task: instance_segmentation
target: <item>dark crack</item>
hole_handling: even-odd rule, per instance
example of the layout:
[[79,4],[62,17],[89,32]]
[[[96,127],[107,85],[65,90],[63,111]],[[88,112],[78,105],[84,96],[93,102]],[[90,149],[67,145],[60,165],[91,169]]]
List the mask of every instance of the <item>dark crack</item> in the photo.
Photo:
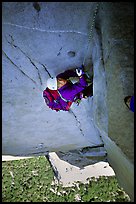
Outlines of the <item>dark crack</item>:
[[41,86],[43,84],[42,81],[39,69],[37,67],[31,59],[30,57],[29,57],[24,53],[26,57],[30,60],[31,64],[35,67],[38,73],[38,75],[40,82]]
[[40,74],[40,71],[39,70],[29,56],[19,47],[12,43],[14,42],[13,36],[9,35],[11,38],[12,42],[9,42],[6,37],[5,35],[5,37],[8,43],[14,47],[19,49],[25,56],[27,58],[28,58],[31,63],[36,69],[38,73],[38,75],[40,82],[41,86],[43,84],[42,81]]
[[118,45],[122,44],[124,40],[115,40],[117,39],[114,40],[110,41],[112,42],[108,41],[109,47],[110,45],[108,53],[105,54],[105,60],[103,57],[104,61],[104,64],[106,64],[108,60],[111,56],[111,54],[115,46],[116,47]]
[[57,55],[58,56],[62,53],[60,52],[62,49],[62,47],[61,47]]
[[35,84],[37,83],[31,78],[23,71],[21,70],[23,69],[21,69],[8,57],[6,53],[2,50],[2,51],[8,60],[18,69],[21,73]]
[[60,52],[57,54],[58,57],[61,53]]
[[[71,109],[70,108],[69,113],[73,113],[72,114],[76,120],[77,122],[80,126],[81,128],[81,123],[77,118],[77,117]],[[79,129],[80,131],[83,136],[84,136],[83,130],[80,128]]]
[[40,63],[38,64],[41,64],[44,68],[45,70],[48,74],[51,79],[52,77],[51,75],[44,64]]
[[[68,111],[68,112],[72,114],[79,125],[80,127],[79,129],[82,135],[82,136],[86,137],[85,136],[81,127],[81,122],[77,119],[77,117],[71,109]],[[97,145],[99,144],[94,143],[91,141],[90,141],[93,146],[91,147],[96,147],[103,146],[103,144]]]
[[38,2],[34,2],[33,5],[33,6],[38,13],[40,12],[41,8]]
[[14,42],[13,36],[12,35],[8,35],[11,37],[11,42],[9,41],[8,40],[6,36],[5,37],[6,41],[7,39],[8,44],[9,44],[14,47],[16,48],[17,46],[13,44]]
[[[5,37],[8,43],[12,46],[19,49],[30,61],[33,66],[37,69],[38,73],[38,75],[41,85],[43,84],[42,81],[39,70],[29,56],[19,47],[12,43],[14,42],[13,36],[9,35],[11,38],[12,42],[9,42],[6,36]],[[38,63],[43,66],[45,70],[48,74],[51,79],[52,77],[45,65],[39,62]],[[60,51],[62,48],[61,46]]]

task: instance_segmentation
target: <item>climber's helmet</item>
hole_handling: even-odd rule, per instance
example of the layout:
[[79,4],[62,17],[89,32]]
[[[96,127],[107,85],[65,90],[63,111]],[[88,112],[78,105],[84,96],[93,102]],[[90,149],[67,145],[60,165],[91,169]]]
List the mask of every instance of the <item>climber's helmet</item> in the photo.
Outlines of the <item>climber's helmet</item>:
[[57,90],[57,78],[55,77],[51,77],[53,78],[49,78],[47,81],[47,87],[51,90]]

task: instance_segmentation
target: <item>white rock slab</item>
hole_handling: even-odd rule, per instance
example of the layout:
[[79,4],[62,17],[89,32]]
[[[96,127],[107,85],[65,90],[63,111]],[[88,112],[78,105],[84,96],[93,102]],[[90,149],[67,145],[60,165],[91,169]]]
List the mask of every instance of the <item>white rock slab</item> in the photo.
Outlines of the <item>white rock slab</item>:
[[60,159],[59,158],[55,152],[51,152],[50,154],[49,152],[49,161],[50,161],[55,172],[56,172],[58,181],[65,187],[72,186],[75,182],[79,181],[83,183],[87,183],[87,180],[92,178],[91,177],[99,178],[101,176],[115,176],[115,174],[112,168],[110,167],[108,162],[105,162],[101,161],[92,165],[89,165],[84,168],[85,169],[79,169],[81,168],[72,165]]
[[34,158],[32,157],[22,157],[16,156],[6,155],[2,155],[2,161],[9,161],[16,160],[25,159]]

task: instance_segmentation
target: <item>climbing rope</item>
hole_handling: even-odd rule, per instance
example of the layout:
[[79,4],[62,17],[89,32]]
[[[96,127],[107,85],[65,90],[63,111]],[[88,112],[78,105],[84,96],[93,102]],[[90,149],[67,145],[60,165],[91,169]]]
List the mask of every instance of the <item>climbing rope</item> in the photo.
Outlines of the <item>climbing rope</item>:
[[89,45],[91,40],[93,36],[93,28],[95,23],[95,19],[98,12],[98,7],[99,9],[100,2],[97,2],[97,4],[94,12],[92,24],[90,30],[88,42],[86,54],[84,57],[83,62],[83,66],[85,64],[85,60],[87,55]]

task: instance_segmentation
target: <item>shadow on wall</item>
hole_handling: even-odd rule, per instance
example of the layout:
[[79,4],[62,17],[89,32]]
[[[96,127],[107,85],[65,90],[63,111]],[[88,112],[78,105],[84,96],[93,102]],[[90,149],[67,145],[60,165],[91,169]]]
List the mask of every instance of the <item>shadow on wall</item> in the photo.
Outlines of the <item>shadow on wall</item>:
[[[133,62],[134,50],[134,7],[133,3],[129,2],[120,2],[116,3],[110,2],[103,2],[100,9],[99,14],[99,25],[97,25],[97,31],[98,35],[101,35],[102,56],[105,71],[107,92],[106,95],[106,101],[108,112],[108,132],[103,129],[101,125],[101,121],[96,121],[102,136],[108,156],[108,160],[116,173],[119,183],[125,190],[128,193],[132,200],[134,200],[134,168],[133,164],[134,158],[134,113],[128,110],[124,103],[124,99],[126,95],[133,95],[134,87],[134,66]],[[102,78],[101,70],[99,66],[99,72],[97,76],[100,82]],[[94,49],[94,53],[98,53],[99,50],[95,43]],[[96,69],[94,69],[94,74],[96,77]],[[92,62],[97,64],[97,59]]]
[[66,152],[61,152],[63,151],[56,152],[59,158],[71,164],[72,165],[76,166],[82,169],[83,168],[88,165],[94,164],[99,162],[100,161],[107,161],[107,154],[105,150],[104,145],[99,145],[101,146],[90,147],[86,147],[74,150],[73,150]]

